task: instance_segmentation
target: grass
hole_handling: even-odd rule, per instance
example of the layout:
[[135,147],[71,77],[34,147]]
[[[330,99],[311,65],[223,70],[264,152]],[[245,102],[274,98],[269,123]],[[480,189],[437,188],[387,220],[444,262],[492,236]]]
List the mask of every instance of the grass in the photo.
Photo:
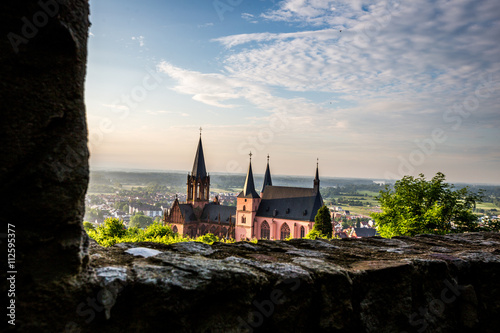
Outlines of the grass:
[[378,192],[366,190],[362,190],[357,192],[363,195],[367,194],[370,197],[375,197],[379,195],[380,193]]
[[500,211],[500,207],[499,207],[493,203],[478,203],[476,207],[478,209],[488,209],[486,210],[495,209],[499,209]]
[[376,210],[380,208],[376,207],[373,206],[371,207],[362,206],[364,207],[358,206],[342,206],[341,205],[342,209],[347,210],[352,214],[350,215],[361,215],[368,216]]

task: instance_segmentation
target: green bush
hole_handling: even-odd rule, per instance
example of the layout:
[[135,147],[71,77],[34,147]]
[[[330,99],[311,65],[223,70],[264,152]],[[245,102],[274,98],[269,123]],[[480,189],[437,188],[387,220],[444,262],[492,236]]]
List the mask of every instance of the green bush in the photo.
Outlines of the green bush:
[[173,232],[169,226],[164,226],[158,222],[154,222],[154,223],[148,226],[144,231],[144,236],[147,238],[152,238],[168,236],[169,237],[173,237],[174,233]]
[[115,218],[108,218],[104,220],[104,225],[97,228],[96,231],[109,238],[117,237],[121,237],[125,235],[127,233],[126,228],[122,220]]
[[95,230],[95,227],[93,223],[86,221],[84,223],[83,221],[83,226],[85,230],[86,231],[88,232],[90,230]]

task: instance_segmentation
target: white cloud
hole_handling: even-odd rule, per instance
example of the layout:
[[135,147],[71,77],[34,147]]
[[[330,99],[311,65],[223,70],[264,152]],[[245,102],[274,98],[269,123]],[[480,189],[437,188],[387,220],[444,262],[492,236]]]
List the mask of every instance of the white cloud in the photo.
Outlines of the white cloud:
[[255,24],[259,23],[258,20],[256,20],[254,15],[249,13],[242,13],[241,16],[243,19],[251,23]]
[[[289,0],[280,2],[278,9],[261,14],[263,19],[287,23],[297,27],[295,32],[279,33],[254,33],[225,36],[213,40],[225,47],[227,52],[223,58],[224,71],[217,73],[204,73],[183,69],[164,62],[158,67],[177,81],[174,90],[180,93],[192,95],[193,99],[211,106],[234,109],[246,101],[267,112],[286,114],[291,132],[299,139],[301,135],[308,138],[319,133],[330,133],[341,141],[343,149],[359,149],[377,151],[387,150],[386,159],[415,148],[414,138],[426,139],[437,126],[446,129],[451,140],[439,148],[451,154],[451,147],[461,146],[459,137],[481,127],[485,138],[470,137],[476,147],[486,146],[486,142],[498,140],[500,94],[498,89],[486,99],[481,99],[477,110],[465,117],[459,131],[451,130],[451,124],[443,120],[444,113],[456,103],[463,103],[468,96],[473,96],[484,74],[491,74],[493,81],[500,79],[500,45],[497,41],[500,31],[500,3],[495,1],[456,0],[452,6],[448,0],[416,0],[411,2],[387,1],[366,1]],[[266,121],[265,116],[249,119],[257,124]],[[324,94],[332,94],[329,100]]]
[[299,38],[306,39],[310,39],[313,41],[326,41],[340,38],[336,29],[323,29],[325,30],[305,31],[289,33],[264,33],[242,34],[226,36],[213,39],[213,41],[219,42],[226,47],[231,48],[242,44],[254,42],[287,41]]
[[198,25],[198,28],[205,28],[214,26],[214,23],[210,22],[209,23],[205,23],[205,24]]
[[[267,111],[271,114],[278,113],[286,116],[291,125],[304,131],[321,122],[326,118],[333,128],[337,126],[337,122],[334,117],[325,114],[323,108],[304,98],[286,98],[277,96],[267,87],[261,84],[255,84],[250,81],[228,75],[211,73],[207,74],[199,72],[182,69],[165,62],[161,62],[158,66],[159,71],[168,75],[177,81],[177,85],[173,89],[179,93],[191,95],[193,99],[208,105],[224,108],[238,108],[239,106],[235,104],[227,104],[228,101],[239,99],[244,100],[254,105],[258,108]],[[254,118],[265,121],[266,117]]]
[[139,46],[142,47],[145,45],[144,36],[140,36],[136,37],[134,36],[130,38],[133,39],[131,40],[137,41],[139,42]]

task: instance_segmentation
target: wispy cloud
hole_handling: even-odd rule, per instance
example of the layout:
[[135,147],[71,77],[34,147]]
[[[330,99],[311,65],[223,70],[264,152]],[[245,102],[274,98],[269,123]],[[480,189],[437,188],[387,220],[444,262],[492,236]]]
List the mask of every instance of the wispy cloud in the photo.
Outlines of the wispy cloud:
[[140,36],[136,37],[135,36],[131,37],[132,40],[137,41],[138,41],[140,47],[143,47],[145,44],[145,40],[144,36]]
[[243,19],[251,23],[256,24],[260,22],[255,18],[256,17],[252,14],[248,13],[242,13],[241,16]]
[[200,28],[205,28],[214,26],[214,23],[210,22],[209,23],[201,24],[196,27]]
[[[364,145],[367,150],[377,151],[389,147],[394,154],[409,149],[415,139],[428,136],[436,126],[447,126],[443,121],[443,114],[455,104],[474,94],[483,74],[489,74],[495,81],[500,79],[500,45],[497,40],[500,35],[500,1],[457,0],[452,3],[446,0],[385,1],[343,0],[286,0],[279,3],[277,8],[263,13],[259,17],[268,21],[285,22],[297,30],[285,33],[254,33],[223,36],[212,40],[223,46],[227,52],[222,58],[223,71],[216,73],[205,73],[183,69],[166,62],[160,63],[160,70],[176,80],[175,92],[192,95],[194,100],[216,107],[237,109],[244,101],[270,113],[286,113],[295,134],[330,133],[342,139],[343,147]],[[487,141],[498,139],[500,120],[497,114],[500,98],[497,87],[496,92],[483,101],[467,125],[461,128],[461,134],[468,135],[480,127],[491,126],[484,132],[485,138],[474,138],[476,146],[485,146]],[[443,149],[457,145],[459,141],[449,141]],[[265,117],[256,117],[252,121],[260,123]],[[254,16],[243,14],[243,18],[250,20]]]

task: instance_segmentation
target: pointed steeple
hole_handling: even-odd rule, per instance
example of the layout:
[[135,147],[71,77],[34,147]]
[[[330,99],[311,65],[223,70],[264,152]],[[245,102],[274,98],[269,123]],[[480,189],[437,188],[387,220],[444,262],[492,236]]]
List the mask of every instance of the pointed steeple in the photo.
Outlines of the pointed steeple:
[[314,188],[318,193],[319,191],[320,186],[319,171],[319,159],[317,159],[317,164],[316,173],[314,181]]
[[203,151],[201,137],[201,128],[200,130],[200,137],[195,157],[192,171],[191,175],[196,178],[205,178],[207,175],[205,164]]
[[250,159],[249,166],[244,186],[243,191],[237,196],[241,198],[243,197],[248,198],[260,198],[260,196],[256,193],[254,184],[253,171],[252,173],[251,159],[252,153],[250,153]]
[[272,182],[269,165],[269,154],[267,157],[267,165],[266,169],[265,174],[263,185],[261,193],[264,192],[265,188],[267,185],[272,186]]

